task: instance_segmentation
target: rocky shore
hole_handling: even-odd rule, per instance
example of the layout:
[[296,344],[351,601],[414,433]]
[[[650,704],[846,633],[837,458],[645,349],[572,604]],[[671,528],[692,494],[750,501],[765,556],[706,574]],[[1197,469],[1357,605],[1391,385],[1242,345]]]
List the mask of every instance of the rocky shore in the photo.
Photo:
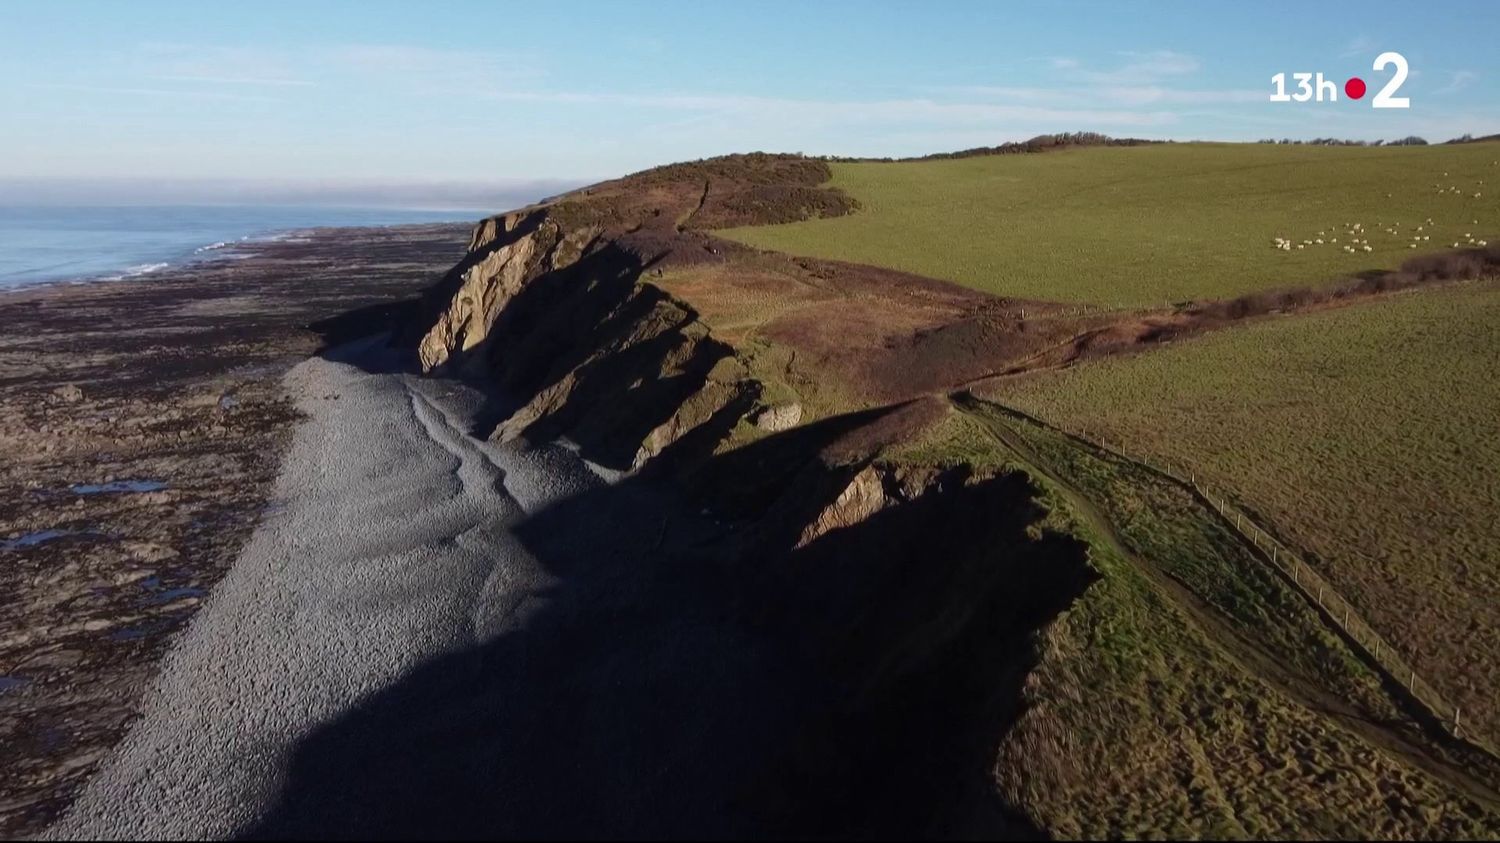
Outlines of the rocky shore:
[[269,491],[299,412],[282,389],[281,376],[321,348],[385,323],[462,255],[470,230],[465,224],[326,230],[258,246],[248,257],[184,267],[137,281],[39,287],[0,295],[0,574],[0,836],[34,834],[55,818],[131,724],[160,657],[228,567],[260,519],[277,509]]

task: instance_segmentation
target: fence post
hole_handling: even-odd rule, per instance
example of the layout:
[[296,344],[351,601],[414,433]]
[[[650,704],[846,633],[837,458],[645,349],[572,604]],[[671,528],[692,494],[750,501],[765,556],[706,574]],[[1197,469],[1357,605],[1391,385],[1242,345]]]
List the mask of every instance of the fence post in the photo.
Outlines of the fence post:
[[1318,589],[1317,598],[1316,598],[1318,606],[1322,608],[1323,604],[1322,600],[1323,596],[1323,586],[1320,582]]

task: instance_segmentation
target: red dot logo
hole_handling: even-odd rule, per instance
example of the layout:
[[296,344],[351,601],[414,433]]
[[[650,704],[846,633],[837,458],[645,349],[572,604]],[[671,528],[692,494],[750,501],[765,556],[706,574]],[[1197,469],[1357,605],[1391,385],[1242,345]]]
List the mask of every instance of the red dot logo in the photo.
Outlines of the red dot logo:
[[1365,94],[1367,89],[1364,81],[1357,76],[1348,80],[1345,85],[1345,93],[1350,99],[1357,100],[1362,98]]

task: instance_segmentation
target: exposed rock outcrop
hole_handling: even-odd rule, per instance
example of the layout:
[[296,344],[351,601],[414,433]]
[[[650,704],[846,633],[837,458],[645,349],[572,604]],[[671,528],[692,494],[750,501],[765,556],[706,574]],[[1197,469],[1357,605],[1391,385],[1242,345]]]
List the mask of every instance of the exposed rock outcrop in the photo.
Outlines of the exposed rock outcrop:
[[[565,436],[581,444],[587,457],[619,469],[637,469],[688,437],[698,450],[713,450],[717,439],[689,435],[710,423],[721,439],[749,411],[762,391],[730,346],[715,339],[692,308],[641,277],[654,264],[682,265],[716,258],[717,248],[695,230],[721,225],[789,220],[846,212],[854,206],[842,192],[818,186],[829,178],[827,164],[798,156],[751,155],[692,162],[651,170],[482,221],[473,231],[468,256],[426,295],[421,317],[405,332],[424,370],[494,377],[511,403],[494,409],[493,438]],[[794,401],[761,414],[761,430],[783,432],[801,421],[802,406]]]
[[754,419],[754,423],[759,429],[769,432],[780,432],[796,426],[802,419],[802,404],[795,402],[765,408],[757,413]]
[[866,467],[856,475],[832,503],[822,510],[804,529],[795,547],[803,547],[832,531],[862,523],[888,504],[881,472],[874,465]]

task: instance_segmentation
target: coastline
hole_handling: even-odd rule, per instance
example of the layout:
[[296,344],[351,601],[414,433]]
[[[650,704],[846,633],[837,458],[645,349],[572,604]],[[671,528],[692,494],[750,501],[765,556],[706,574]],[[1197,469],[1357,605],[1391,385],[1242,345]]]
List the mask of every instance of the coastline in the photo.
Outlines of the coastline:
[[244,836],[298,837],[300,828],[270,829],[290,793],[282,791],[284,772],[324,725],[358,711],[363,701],[390,690],[423,665],[525,624],[536,613],[553,578],[513,532],[538,510],[603,483],[557,444],[533,448],[474,440],[468,435],[484,399],[472,389],[399,371],[399,361],[379,335],[303,361],[283,381],[301,416],[273,486],[278,509],[261,520],[218,588],[169,653],[142,701],[140,719],[44,839],[229,839]]
[[298,229],[247,248],[244,256],[188,262],[133,280],[92,279],[0,290],[0,488],[0,729],[8,762],[0,772],[0,835],[34,835],[56,817],[131,724],[162,655],[227,569],[254,528],[275,506],[269,491],[300,413],[281,385],[284,374],[353,327],[375,326],[458,261],[469,236],[468,224],[423,224],[378,227]]
[[269,205],[64,206],[0,205],[0,241],[7,245],[0,253],[0,292],[43,286],[130,280],[190,269],[213,261],[242,259],[256,255],[266,245],[296,240],[317,229],[340,228],[379,229],[417,225],[468,224],[469,218],[483,216],[482,212],[445,211],[348,207],[305,207]]

